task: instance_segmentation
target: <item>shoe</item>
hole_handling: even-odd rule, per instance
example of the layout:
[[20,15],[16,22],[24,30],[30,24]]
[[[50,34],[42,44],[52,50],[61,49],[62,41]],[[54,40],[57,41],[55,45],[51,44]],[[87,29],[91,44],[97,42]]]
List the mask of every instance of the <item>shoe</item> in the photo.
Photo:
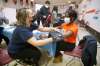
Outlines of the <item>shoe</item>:
[[53,61],[53,63],[61,63],[62,61],[62,55],[55,57]]

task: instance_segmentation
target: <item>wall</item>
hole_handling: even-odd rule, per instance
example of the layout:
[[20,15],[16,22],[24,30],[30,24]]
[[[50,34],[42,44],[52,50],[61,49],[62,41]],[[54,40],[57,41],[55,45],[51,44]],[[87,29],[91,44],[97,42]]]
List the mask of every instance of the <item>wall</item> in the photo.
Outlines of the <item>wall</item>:
[[[92,35],[96,37],[96,38],[100,43],[100,9],[99,4],[100,6],[100,0],[85,0],[80,4],[79,9],[79,15],[83,18],[82,19],[86,20],[84,21],[89,23],[87,24],[86,28]],[[83,16],[84,17],[82,17],[82,16]]]
[[100,9],[99,4],[100,6],[100,0],[85,0],[80,4],[79,8],[79,12],[81,15],[82,17],[84,14],[83,20],[84,18],[85,22],[88,22],[88,26],[89,26],[98,32],[100,32]]

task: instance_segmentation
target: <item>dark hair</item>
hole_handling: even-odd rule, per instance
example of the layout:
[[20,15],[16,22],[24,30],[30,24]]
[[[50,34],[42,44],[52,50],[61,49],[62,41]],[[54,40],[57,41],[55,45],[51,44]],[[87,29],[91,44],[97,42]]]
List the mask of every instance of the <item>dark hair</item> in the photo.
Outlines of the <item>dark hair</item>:
[[54,11],[58,12],[58,8],[59,7],[55,6],[53,7],[53,11]]
[[77,17],[77,12],[74,10],[69,10],[68,12],[68,16],[71,18],[73,18],[72,21],[75,21],[76,20],[78,16]]
[[50,4],[50,1],[46,0],[48,1],[45,1],[45,4]]

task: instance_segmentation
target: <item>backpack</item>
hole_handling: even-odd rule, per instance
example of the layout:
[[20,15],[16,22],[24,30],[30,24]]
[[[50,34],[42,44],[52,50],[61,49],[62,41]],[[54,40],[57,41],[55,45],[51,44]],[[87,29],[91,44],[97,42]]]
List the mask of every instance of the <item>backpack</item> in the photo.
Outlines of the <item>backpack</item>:
[[85,66],[91,66],[96,65],[97,61],[96,62],[97,49],[97,42],[95,38],[96,37],[94,37],[90,35],[86,35],[88,36],[84,36],[83,39],[84,41],[85,39],[85,43],[84,48],[83,50],[81,59],[84,65]]

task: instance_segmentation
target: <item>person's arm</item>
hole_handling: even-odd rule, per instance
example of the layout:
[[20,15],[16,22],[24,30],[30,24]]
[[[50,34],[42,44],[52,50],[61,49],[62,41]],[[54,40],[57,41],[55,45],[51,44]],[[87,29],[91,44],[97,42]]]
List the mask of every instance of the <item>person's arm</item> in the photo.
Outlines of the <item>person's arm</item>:
[[63,32],[64,37],[70,37],[73,33],[74,32],[70,30],[66,32]]
[[56,30],[56,28],[50,27],[39,27],[38,30],[42,32],[51,32]]
[[17,35],[19,35],[21,40],[24,42],[26,42],[34,46],[42,46],[47,44],[53,42],[53,38],[47,38],[43,40],[36,40],[36,36],[34,36],[34,35],[31,31],[27,29],[21,28],[19,31],[17,30],[19,34]]
[[54,41],[53,40],[52,38],[48,38],[41,40],[36,40],[36,38],[34,37],[32,37],[28,39],[27,42],[32,45],[35,46],[42,46],[47,44]]
[[75,35],[77,35],[78,29],[79,28],[75,25],[68,30],[69,31],[64,31],[63,35],[66,37],[69,37],[74,34]]

